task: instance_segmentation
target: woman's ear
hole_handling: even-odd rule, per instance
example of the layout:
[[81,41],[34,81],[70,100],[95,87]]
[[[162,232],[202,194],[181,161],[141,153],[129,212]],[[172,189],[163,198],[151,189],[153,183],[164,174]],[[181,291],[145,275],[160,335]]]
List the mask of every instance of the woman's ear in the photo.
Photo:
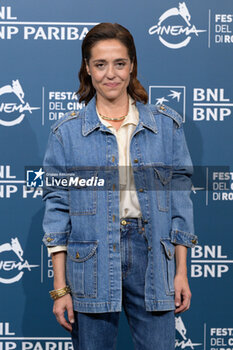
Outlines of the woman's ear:
[[89,76],[90,75],[91,75],[90,71],[89,66],[86,59],[85,58],[85,62],[86,70]]
[[131,64],[130,71],[130,75],[132,73],[134,65],[133,61]]

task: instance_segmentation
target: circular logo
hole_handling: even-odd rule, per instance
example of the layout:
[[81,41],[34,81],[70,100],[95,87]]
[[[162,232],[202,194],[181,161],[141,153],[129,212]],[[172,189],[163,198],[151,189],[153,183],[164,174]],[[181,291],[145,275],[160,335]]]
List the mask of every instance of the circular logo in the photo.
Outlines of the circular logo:
[[[3,111],[5,114],[13,116],[13,119],[11,120],[0,119],[0,125],[7,126],[13,126],[18,124],[21,123],[25,116],[25,111],[32,113],[33,110],[40,109],[39,107],[31,107],[28,102],[24,102],[24,93],[21,85],[19,81],[20,80],[13,80],[11,85],[6,85],[0,88],[0,99],[4,94],[8,98],[6,102],[2,102],[0,105],[0,114],[1,116]],[[10,102],[8,102],[9,100],[9,94],[10,96]]]
[[31,271],[31,267],[37,267],[40,265],[30,265],[27,260],[24,260],[23,255],[23,250],[19,242],[18,238],[12,238],[10,243],[5,243],[0,246],[0,283],[7,284],[11,284],[19,281],[22,277],[25,269]]
[[[200,32],[204,32],[207,30],[197,30],[195,25],[191,25],[190,20],[191,20],[191,16],[185,2],[179,4],[179,8],[172,8],[168,10],[161,15],[157,24],[153,26],[149,29],[149,35],[157,34],[161,43],[165,46],[172,49],[178,49],[184,47],[188,45],[192,37],[191,35],[194,34],[198,36]],[[177,15],[184,23],[185,21],[185,26],[178,21],[178,25],[171,25],[167,23],[170,18],[175,16],[177,19]],[[173,42],[173,40],[178,38],[178,42]]]

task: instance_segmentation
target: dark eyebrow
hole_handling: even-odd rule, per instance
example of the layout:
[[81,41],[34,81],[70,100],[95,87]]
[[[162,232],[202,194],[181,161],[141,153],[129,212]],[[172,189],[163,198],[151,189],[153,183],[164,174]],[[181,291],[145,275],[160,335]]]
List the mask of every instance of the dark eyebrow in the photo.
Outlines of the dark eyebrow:
[[123,58],[119,58],[115,60],[115,62],[122,61],[128,61],[128,59]]
[[107,61],[103,59],[98,59],[93,61],[95,63],[99,62],[97,63],[103,63]]
[[[94,60],[93,63],[104,63],[107,61],[103,59],[96,59],[98,60]],[[127,62],[129,60],[125,58],[119,58],[115,60],[114,61],[114,62],[118,62],[123,61]]]

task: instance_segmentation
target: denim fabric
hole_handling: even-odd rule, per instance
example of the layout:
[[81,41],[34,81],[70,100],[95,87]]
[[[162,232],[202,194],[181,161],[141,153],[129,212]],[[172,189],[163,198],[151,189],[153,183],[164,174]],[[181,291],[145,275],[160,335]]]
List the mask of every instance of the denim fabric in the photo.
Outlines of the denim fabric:
[[[105,189],[71,188],[63,188],[59,186],[46,186],[43,190],[43,198],[46,205],[43,226],[45,232],[43,240],[46,246],[67,245],[66,277],[72,291],[74,311],[97,313],[122,311],[122,288],[120,242],[120,223],[119,206],[120,198],[118,169],[119,161],[117,140],[113,132],[101,123],[96,113],[96,102],[94,97],[84,109],[76,113],[68,113],[52,127],[44,160],[44,170],[48,169],[54,173],[67,173],[77,168],[91,167],[90,175],[103,174],[106,185]],[[174,304],[175,244],[191,247],[197,243],[197,237],[194,233],[192,202],[190,198],[191,186],[192,164],[184,134],[182,119],[178,113],[166,106],[145,105],[137,102],[139,114],[139,122],[132,136],[130,146],[130,157],[133,170],[135,186],[145,226],[145,235],[148,242],[144,297],[147,311],[166,311],[175,309]],[[101,173],[103,167],[111,170]]]
[[[140,219],[126,219],[127,225],[121,225],[121,237],[120,241],[122,278],[122,297],[123,305],[130,328],[135,350],[175,350],[175,330],[174,311],[164,311],[160,312],[146,311],[144,298],[145,278],[147,263],[147,251],[148,245],[146,237],[144,233],[144,225]],[[101,313],[85,313],[75,312],[75,323],[73,327],[72,336],[74,350],[112,350],[116,348],[117,335],[119,318],[119,312]]]

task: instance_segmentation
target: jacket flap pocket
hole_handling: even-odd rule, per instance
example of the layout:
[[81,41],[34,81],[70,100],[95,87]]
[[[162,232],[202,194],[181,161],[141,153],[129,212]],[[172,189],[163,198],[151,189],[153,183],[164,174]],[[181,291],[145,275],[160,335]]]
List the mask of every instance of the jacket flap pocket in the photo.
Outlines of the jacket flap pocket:
[[172,171],[170,167],[155,167],[154,169],[155,173],[162,183],[164,185],[168,184],[171,180],[172,176]]
[[98,242],[96,241],[86,241],[72,242],[72,241],[68,243],[68,245],[67,252],[70,258],[74,261],[79,262],[83,262],[87,260],[92,257],[95,253],[98,245]]
[[167,258],[171,260],[174,256],[175,250],[175,246],[171,243],[170,239],[161,239],[161,244],[163,245],[165,253],[166,253]]

